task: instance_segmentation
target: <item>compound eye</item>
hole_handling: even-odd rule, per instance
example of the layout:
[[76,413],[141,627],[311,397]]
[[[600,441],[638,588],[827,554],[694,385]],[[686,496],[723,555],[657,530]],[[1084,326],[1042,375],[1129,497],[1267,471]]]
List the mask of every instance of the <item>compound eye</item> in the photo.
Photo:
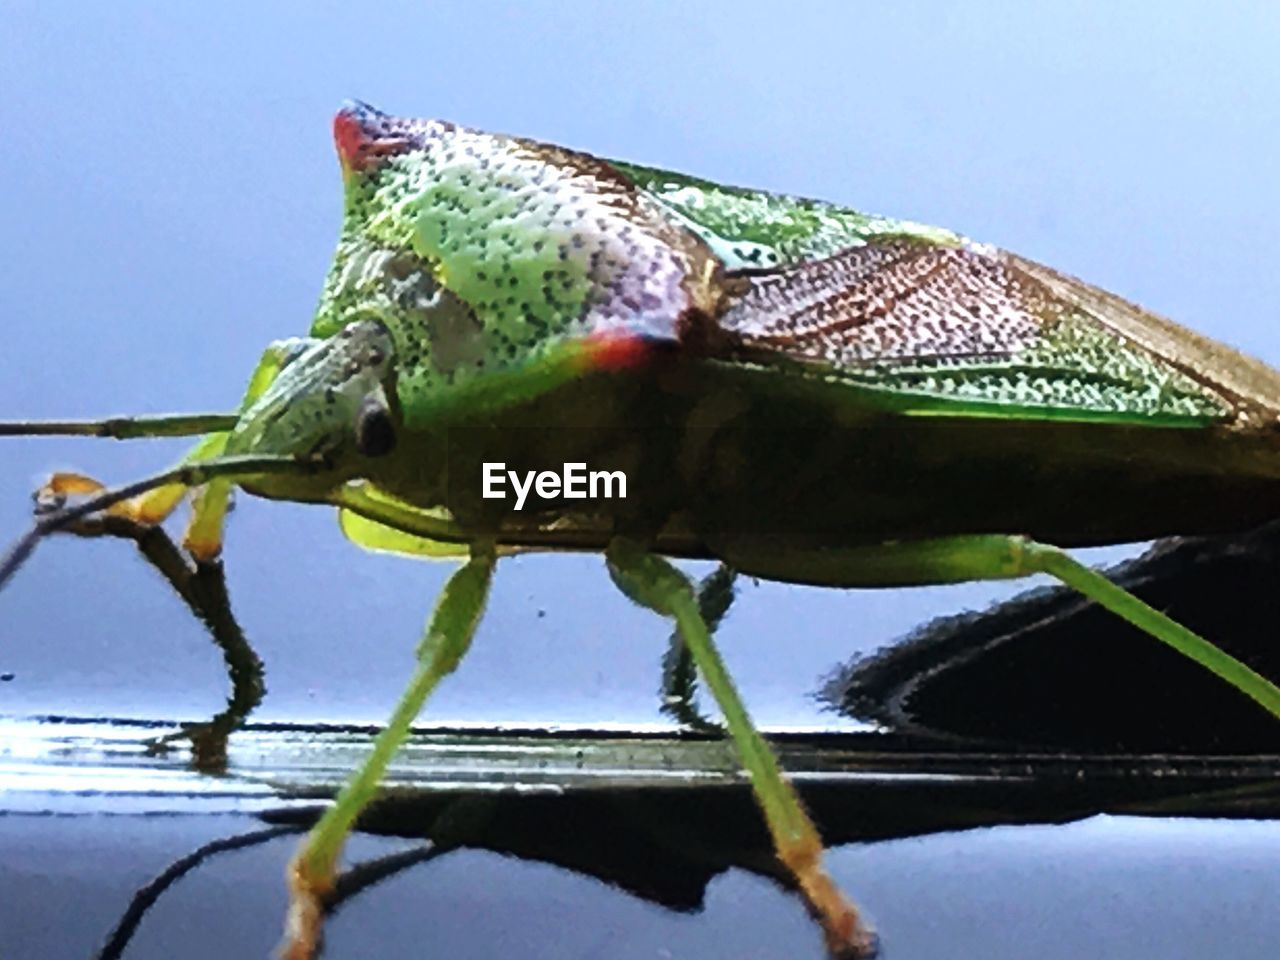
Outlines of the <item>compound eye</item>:
[[360,453],[371,458],[384,456],[394,449],[396,440],[395,431],[390,411],[382,400],[374,396],[368,396],[362,402],[356,417],[355,430],[356,445]]

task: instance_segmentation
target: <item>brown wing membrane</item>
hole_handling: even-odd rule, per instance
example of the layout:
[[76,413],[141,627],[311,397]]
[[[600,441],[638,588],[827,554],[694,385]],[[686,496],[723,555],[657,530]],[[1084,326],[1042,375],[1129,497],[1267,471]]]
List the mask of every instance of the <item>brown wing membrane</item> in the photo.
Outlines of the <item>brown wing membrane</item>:
[[788,354],[826,361],[844,367],[900,361],[944,358],[1007,357],[1036,345],[1044,325],[1062,312],[1042,284],[1008,268],[1003,257],[962,247],[931,245],[904,239],[851,248],[831,257],[776,270],[742,273],[750,286],[720,321],[749,345],[770,346]]
[[811,362],[829,375],[988,416],[1046,415],[1114,418],[1187,425],[1251,417],[1256,410],[1275,420],[1275,408],[1266,397],[1280,398],[1280,374],[1098,289],[992,247],[968,243],[950,245],[897,236],[844,250],[832,256],[769,270],[740,271],[727,278],[736,285],[736,297],[718,321],[746,356],[768,362],[768,356]]

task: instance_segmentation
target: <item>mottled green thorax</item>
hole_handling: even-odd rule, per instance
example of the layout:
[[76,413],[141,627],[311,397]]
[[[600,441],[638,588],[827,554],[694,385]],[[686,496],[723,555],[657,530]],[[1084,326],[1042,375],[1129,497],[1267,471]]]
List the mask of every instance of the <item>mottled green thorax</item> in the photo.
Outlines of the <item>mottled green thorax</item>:
[[692,314],[713,315],[719,310],[718,262],[701,241],[606,162],[557,147],[470,130],[443,122],[393,118],[361,104],[340,110],[334,125],[345,181],[345,213],[340,242],[311,331],[324,338],[357,319],[378,319],[390,331],[397,353],[397,390],[408,425],[424,420],[444,388],[465,383],[497,382],[494,373],[521,369],[565,345],[605,337],[673,339],[676,322]]
[[846,249],[885,239],[912,238],[931,244],[958,245],[964,238],[949,230],[908,221],[863,213],[823,201],[728,186],[683,174],[617,161],[614,165],[638,186],[683,220],[691,230],[703,239],[728,269],[770,268],[827,257]]

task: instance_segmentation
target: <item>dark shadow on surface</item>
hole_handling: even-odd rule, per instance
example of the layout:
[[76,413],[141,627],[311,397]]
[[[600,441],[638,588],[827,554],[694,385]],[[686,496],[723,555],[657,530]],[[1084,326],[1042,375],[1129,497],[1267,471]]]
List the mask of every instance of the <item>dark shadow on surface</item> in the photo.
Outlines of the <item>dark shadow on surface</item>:
[[[932,621],[898,643],[849,664],[828,685],[824,695],[846,714],[926,739],[1088,752],[1256,753],[1280,750],[1274,720],[1263,709],[1200,667],[1069,589],[1037,589],[988,610]],[[1230,537],[1171,539],[1157,543],[1141,557],[1106,571],[1110,579],[1274,681],[1280,680],[1280,523],[1272,523],[1246,534]]]
[[[928,748],[918,741],[890,734],[774,736],[784,769],[804,771],[807,759],[840,754],[840,763],[802,774],[799,790],[829,847],[995,825],[1067,823],[1101,813],[1156,816],[1265,818],[1280,816],[1280,756],[1243,757],[985,752]],[[709,881],[730,868],[746,869],[791,890],[790,874],[780,868],[751,791],[745,783],[685,784],[668,787],[568,789],[558,794],[441,789],[429,792],[403,791],[381,799],[360,819],[359,828],[369,833],[429,839],[440,854],[455,849],[478,849],[551,864],[593,877],[668,909],[694,912],[702,907]],[[270,822],[289,822],[296,814],[283,811],[263,815]],[[680,739],[694,745],[708,738],[692,734]]]

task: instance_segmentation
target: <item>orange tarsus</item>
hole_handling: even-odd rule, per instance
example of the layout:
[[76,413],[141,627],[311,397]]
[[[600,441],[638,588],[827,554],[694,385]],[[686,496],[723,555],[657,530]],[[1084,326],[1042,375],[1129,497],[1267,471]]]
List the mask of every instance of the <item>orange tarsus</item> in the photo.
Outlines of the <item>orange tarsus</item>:
[[[157,488],[137,497],[114,504],[105,510],[106,514],[126,519],[132,522],[146,526],[154,526],[163,521],[176,507],[186,489],[178,484]],[[59,472],[52,475],[47,482],[35,492],[37,502],[60,506],[70,497],[92,496],[103,492],[107,487],[93,478],[73,472]]]
[[778,856],[795,878],[810,910],[822,927],[830,956],[844,960],[867,960],[877,955],[879,948],[877,935],[862,919],[857,909],[845,896],[822,864],[823,847],[816,836],[778,846]]
[[316,878],[303,859],[296,856],[287,867],[287,882],[290,896],[286,922],[284,939],[278,951],[279,960],[312,960],[316,955],[320,940],[324,909],[324,900],[333,890],[335,883],[332,873],[326,877]]

